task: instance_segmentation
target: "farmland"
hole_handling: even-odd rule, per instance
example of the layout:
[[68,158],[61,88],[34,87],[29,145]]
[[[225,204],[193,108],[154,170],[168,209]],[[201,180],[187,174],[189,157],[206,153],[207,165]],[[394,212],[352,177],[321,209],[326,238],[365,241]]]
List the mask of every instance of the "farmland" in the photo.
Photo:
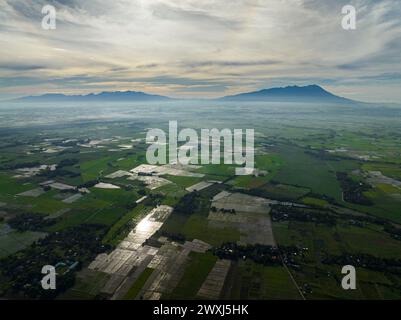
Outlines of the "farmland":
[[[61,275],[62,290],[50,297],[56,299],[391,299],[400,299],[401,205],[400,137],[399,108],[389,108],[372,118],[363,106],[359,111],[343,105],[340,113],[336,106],[276,105],[254,104],[255,112],[250,114],[247,106],[238,105],[235,118],[229,111],[230,105],[221,102],[220,109],[200,102],[199,108],[187,108],[185,104],[171,105],[169,112],[160,112],[159,106],[114,106],[124,117],[103,119],[87,113],[88,120],[80,120],[69,113],[57,108],[44,120],[25,118],[23,126],[11,127],[0,121],[0,279],[0,297],[49,298],[42,294],[37,280],[40,275],[39,264],[28,264],[33,256],[40,255],[40,263],[54,264]],[[146,131],[152,127],[164,128],[173,114],[182,126],[231,128],[250,127],[255,129],[255,171],[247,176],[235,176],[236,164],[209,164],[189,165],[169,164],[149,165],[146,160]],[[344,291],[341,287],[341,269],[343,261],[364,262],[357,266],[357,291]],[[12,271],[17,260],[23,271]],[[377,133],[378,121],[386,128]],[[23,281],[28,281],[31,289],[23,286]],[[322,124],[326,121],[330,123],[330,129]]]

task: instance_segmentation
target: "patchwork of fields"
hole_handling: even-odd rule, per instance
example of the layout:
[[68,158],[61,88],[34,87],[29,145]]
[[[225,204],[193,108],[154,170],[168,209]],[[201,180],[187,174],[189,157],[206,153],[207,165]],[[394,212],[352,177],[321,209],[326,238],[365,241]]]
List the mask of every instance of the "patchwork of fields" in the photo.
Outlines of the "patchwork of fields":
[[[36,280],[40,276],[39,261],[57,266],[62,288],[49,297],[59,299],[389,299],[399,299],[401,295],[401,170],[399,125],[392,117],[379,119],[389,126],[378,134],[374,122],[364,117],[357,117],[348,109],[343,110],[353,121],[353,125],[328,107],[340,119],[328,129],[321,125],[321,113],[311,113],[311,119],[271,119],[260,109],[261,119],[251,116],[257,134],[255,168],[251,176],[235,176],[236,165],[213,164],[205,165],[147,165],[145,134],[147,128],[165,125],[164,118],[150,123],[150,119],[72,123],[62,128],[48,124],[32,128],[1,128],[0,149],[0,297],[45,298]],[[347,291],[341,289],[341,269],[344,264],[354,264],[358,269],[357,290]],[[238,127],[243,124],[219,112],[219,124]],[[217,122],[218,118],[206,117],[201,124]],[[41,256],[36,265],[29,263],[33,256]],[[186,111],[181,110],[183,119],[187,118]]]

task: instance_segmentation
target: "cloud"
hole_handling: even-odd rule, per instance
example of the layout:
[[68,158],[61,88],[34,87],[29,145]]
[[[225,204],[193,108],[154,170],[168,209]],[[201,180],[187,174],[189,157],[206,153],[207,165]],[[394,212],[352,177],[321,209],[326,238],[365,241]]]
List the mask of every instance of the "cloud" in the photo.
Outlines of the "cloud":
[[[372,91],[373,85],[396,88],[401,80],[394,71],[401,68],[401,7],[398,0],[336,0],[233,0],[229,1],[207,0],[117,0],[113,1],[97,0],[86,1],[70,0],[0,0],[0,79],[3,93],[25,92],[31,94],[57,90],[61,92],[75,92],[123,89],[141,90],[178,96],[208,97],[279,85],[316,83],[327,84],[339,94],[350,93],[346,86],[354,86],[353,97],[361,100]],[[57,30],[49,31],[41,29],[41,9],[44,4],[53,4],[57,11]],[[346,31],[341,28],[342,6],[349,3],[357,8],[357,31]],[[401,102],[401,91],[388,89],[382,92]]]
[[3,70],[20,71],[27,71],[45,69],[46,67],[47,66],[35,65],[30,65],[20,64],[8,63],[6,64],[0,64],[0,70],[3,69]]

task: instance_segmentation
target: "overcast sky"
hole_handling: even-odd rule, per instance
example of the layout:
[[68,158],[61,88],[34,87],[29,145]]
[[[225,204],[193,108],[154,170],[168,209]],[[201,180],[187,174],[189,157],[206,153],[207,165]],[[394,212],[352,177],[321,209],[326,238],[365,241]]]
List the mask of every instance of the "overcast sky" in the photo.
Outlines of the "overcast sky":
[[[401,101],[401,0],[393,0],[173,0],[0,0],[0,99],[24,95],[58,92],[70,94],[120,90],[133,90],[179,97],[213,97],[270,87],[290,85],[318,84],[339,95],[366,101]],[[341,28],[342,6],[351,3],[357,8],[357,30],[346,31]],[[42,15],[41,10],[44,4],[53,4],[57,11],[57,30],[43,30],[41,26]]]

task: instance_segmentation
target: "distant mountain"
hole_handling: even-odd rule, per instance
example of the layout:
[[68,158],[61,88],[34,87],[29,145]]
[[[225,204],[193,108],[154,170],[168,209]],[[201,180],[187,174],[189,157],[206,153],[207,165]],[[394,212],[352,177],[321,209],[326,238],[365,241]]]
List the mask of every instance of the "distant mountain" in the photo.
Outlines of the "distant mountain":
[[[291,86],[267,89],[223,97],[217,100],[224,101],[266,101],[289,102],[319,102],[342,103],[354,103],[355,101],[334,95],[317,85],[310,85],[306,86]],[[36,96],[30,96],[19,98],[13,101],[34,102],[86,102],[97,101],[101,102],[110,101],[166,101],[174,99],[165,96],[148,94],[143,92],[131,91],[115,91],[111,92],[92,93],[84,95],[47,94]]]
[[29,96],[16,99],[17,101],[32,102],[62,102],[85,101],[147,101],[168,100],[172,99],[167,97],[158,95],[153,95],[142,92],[130,91],[117,91],[115,92],[103,92],[95,94],[93,93],[85,95],[75,95],[53,94],[47,94],[36,96]]
[[271,101],[294,102],[320,102],[343,103],[352,103],[356,101],[337,96],[325,90],[321,87],[317,85],[309,85],[307,86],[291,86],[267,89],[265,89],[258,91],[223,97],[221,100],[232,101]]

